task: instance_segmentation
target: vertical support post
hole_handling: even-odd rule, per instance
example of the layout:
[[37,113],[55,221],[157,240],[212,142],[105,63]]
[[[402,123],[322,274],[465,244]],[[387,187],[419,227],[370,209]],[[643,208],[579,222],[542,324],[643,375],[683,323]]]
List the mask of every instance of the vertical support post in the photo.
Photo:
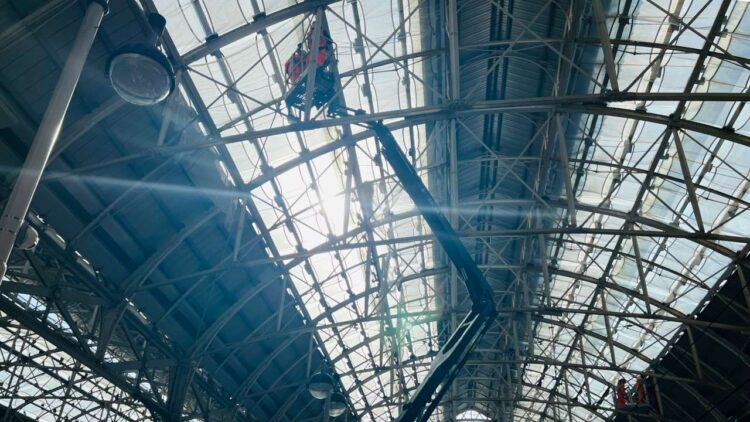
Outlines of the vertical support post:
[[232,259],[233,262],[237,262],[239,258],[239,255],[242,244],[243,235],[245,224],[245,218],[246,210],[244,202],[241,198],[237,198],[236,223],[236,229],[233,248]]
[[700,360],[691,327],[688,325],[685,326],[687,332],[689,343],[690,341],[691,352],[694,362],[698,379],[703,379],[702,370]]
[[695,218],[700,232],[705,232],[705,228],[703,222],[701,212],[695,187],[689,167],[689,165],[678,130],[674,128],[672,130],[679,161],[690,202],[693,209]]
[[656,396],[658,412],[660,416],[663,416],[664,414],[660,388],[658,382],[658,378],[655,373],[653,377],[655,392],[655,396]]
[[277,312],[277,319],[276,330],[281,331],[282,329],[285,303],[287,294],[287,287],[288,279],[284,276],[281,292],[280,299],[279,308]]
[[[546,244],[545,236],[543,234],[539,234],[537,238],[538,250],[543,278],[543,283],[544,303],[548,308],[552,308],[551,287],[551,279],[548,268]],[[541,214],[539,208],[536,209],[537,223],[538,227],[542,227]]]
[[572,415],[573,413],[571,405],[570,395],[570,391],[568,378],[565,378],[564,383],[565,391],[565,395],[569,399],[565,401],[567,406],[567,410],[568,422],[573,422]]
[[323,19],[324,7],[319,7],[316,12],[314,26],[311,41],[310,39],[309,64],[308,69],[306,69],[306,87],[305,100],[304,119],[305,121],[309,120],[315,91],[315,84],[318,64],[317,63],[317,57]]
[[614,56],[608,30],[606,24],[606,18],[604,10],[600,0],[593,0],[592,4],[596,22],[598,34],[600,39],[603,53],[606,70],[610,80],[611,87],[615,92],[619,91],[619,87],[617,79],[616,67],[614,61]]
[[[449,99],[456,102],[460,96],[458,29],[458,16],[457,0],[447,0],[446,21],[448,40],[449,70]],[[449,200],[451,211],[449,215],[451,225],[455,230],[459,230],[458,195],[457,123],[455,117],[449,121],[448,142],[448,178]],[[455,265],[450,265],[450,272],[449,287],[450,291],[451,331],[455,332],[459,326],[456,312],[458,301],[457,293],[458,288],[457,269]],[[451,419],[456,420],[456,409],[455,402],[451,401]],[[451,389],[451,395],[455,394]]]
[[613,336],[610,324],[608,315],[607,302],[607,293],[603,291],[601,294],[601,302],[602,308],[604,312],[603,317],[604,319],[607,338],[611,359],[611,366],[617,366],[615,351],[614,352]]
[[458,100],[460,93],[459,64],[459,45],[458,24],[457,19],[458,17],[457,0],[448,0],[447,21],[447,30],[449,45],[448,54],[449,52],[450,78],[450,100]]
[[[259,32],[263,40],[265,48],[269,56],[273,70],[273,78],[275,82],[279,87],[283,95],[286,95],[287,87],[282,76],[283,74],[280,68],[276,50],[273,45],[266,29],[264,29]],[[263,10],[259,6],[258,0],[250,0],[254,14],[257,15]]]
[[103,17],[107,12],[108,0],[90,1],[73,45],[51,98],[10,196],[0,219],[0,284],[7,269],[7,264],[18,232],[27,213],[47,162],[61,131],[63,122],[86,60]]
[[[457,0],[447,0],[447,30],[449,46],[449,75],[450,79],[449,86],[449,100],[455,101],[459,99],[460,95],[459,62],[458,32],[457,13]],[[458,199],[457,140],[457,125],[454,118],[450,122],[448,146],[449,172],[449,199],[451,208],[450,219],[451,226],[458,231],[459,220],[458,207]],[[458,322],[454,311],[457,306],[457,269],[451,265],[450,280],[451,327],[454,332]]]
[[307,361],[306,370],[306,374],[307,378],[309,378],[311,374],[312,366],[312,360],[314,345],[314,330],[310,332],[310,339],[308,347]]
[[[162,120],[157,138],[156,146],[159,147],[163,146],[166,140],[172,120],[175,118],[175,106],[180,95],[179,90],[175,89],[164,102],[162,114]],[[181,70],[176,70],[175,80],[179,81],[181,77]],[[157,44],[155,40],[153,44]]]
[[750,290],[747,282],[742,264],[738,264],[737,267],[738,280],[740,284],[740,288],[744,296],[747,308],[750,309]]
[[634,254],[635,256],[637,268],[639,275],[639,280],[641,289],[646,299],[645,302],[647,313],[651,314],[652,312],[650,302],[647,298],[650,298],[647,286],[646,275],[643,269],[643,264],[639,246],[637,236],[631,236]]
[[[457,126],[454,118],[450,123],[449,140],[449,198],[451,210],[449,216],[451,225],[455,230],[459,230],[458,196],[457,143],[456,134]],[[457,324],[457,319],[454,311],[456,310],[458,300],[457,295],[457,271],[455,266],[451,266],[450,279],[450,298],[451,320],[452,331],[455,331]]]
[[586,389],[588,403],[591,403],[592,401],[591,391],[589,379],[589,372],[586,365],[586,353],[583,338],[579,335],[578,339],[581,361],[583,370],[584,380],[584,386]]
[[565,138],[564,128],[559,113],[555,115],[557,136],[559,141],[560,155],[562,167],[568,207],[568,221],[573,227],[577,226],[575,208],[575,197],[571,178],[567,148],[567,144]]

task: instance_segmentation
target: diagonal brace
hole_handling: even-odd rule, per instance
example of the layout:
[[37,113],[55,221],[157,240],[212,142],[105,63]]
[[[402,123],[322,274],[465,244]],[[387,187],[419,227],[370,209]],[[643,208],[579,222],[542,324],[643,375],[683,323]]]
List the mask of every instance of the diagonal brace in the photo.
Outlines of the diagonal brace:
[[471,352],[478,343],[493,321],[496,313],[492,290],[478,267],[434,199],[386,126],[381,122],[366,123],[375,133],[382,146],[383,155],[389,163],[400,182],[415,204],[465,283],[472,302],[472,309],[443,346],[433,361],[429,372],[414,393],[404,405],[398,422],[426,421],[439,403]]

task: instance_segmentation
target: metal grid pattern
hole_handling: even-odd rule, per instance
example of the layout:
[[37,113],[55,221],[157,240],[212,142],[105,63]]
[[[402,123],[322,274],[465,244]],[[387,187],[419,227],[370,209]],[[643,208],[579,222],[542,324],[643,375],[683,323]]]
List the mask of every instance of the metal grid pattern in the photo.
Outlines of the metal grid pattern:
[[[266,335],[286,338],[257,367],[264,368],[296,340],[304,338],[335,368],[354,415],[363,420],[391,420],[427,370],[432,355],[465,312],[466,296],[421,218],[383,160],[371,133],[358,126],[364,117],[329,119],[317,112],[301,123],[289,120],[283,107],[282,65],[317,17],[325,16],[338,49],[343,99],[351,107],[360,107],[387,123],[434,194],[443,200],[454,224],[497,293],[499,318],[467,364],[434,420],[600,420],[616,413],[611,395],[616,379],[645,373],[680,385],[698,401],[706,400],[692,386],[704,382],[729,383],[702,363],[695,347],[684,354],[696,366],[692,378],[657,371],[657,364],[679,339],[703,328],[694,317],[743,261],[747,252],[747,112],[747,3],[731,1],[612,1],[516,2],[503,0],[354,2],[199,1],[181,2],[143,0],[137,6],[165,14],[168,24],[164,48],[180,66],[180,94],[168,103],[162,117],[180,133],[189,128],[202,132],[202,142],[182,145],[161,134],[156,148],[73,169],[78,175],[155,157],[186,156],[213,146],[227,148],[217,168],[262,240],[269,261],[279,263],[282,291],[278,322],[285,312],[299,312],[306,327],[252,334],[241,343],[246,346]],[[139,397],[154,412],[199,415],[202,392],[175,402],[168,374],[152,375],[166,393]],[[259,370],[232,387],[231,396],[243,398],[229,417],[252,416]],[[272,420],[303,419],[289,409],[306,390],[301,382],[280,406]],[[101,387],[123,402],[123,418],[144,410],[112,387]],[[27,414],[62,411],[60,405],[39,402]],[[175,103],[195,109],[188,119],[174,119]],[[705,401],[706,417],[724,421],[725,415]],[[156,387],[125,382],[133,393],[153,392]],[[25,301],[5,282],[4,293],[17,304]],[[88,368],[106,357],[86,352]],[[105,350],[121,351],[117,339],[104,341]],[[100,408],[65,403],[71,412]],[[9,335],[24,339],[25,330],[8,330]],[[241,297],[226,315],[243,306]],[[208,329],[200,339],[217,335]],[[85,397],[88,404],[102,397]]]
[[[247,200],[275,245],[274,255],[283,259],[287,270],[283,283],[303,307],[303,314],[317,328],[317,336],[356,412],[378,419],[391,419],[398,415],[398,403],[417,385],[438,345],[436,320],[441,316],[437,308],[432,246],[424,223],[382,159],[372,139],[322,155],[260,184],[256,178],[305,151],[314,150],[333,139],[362,133],[356,126],[344,126],[339,130],[331,128],[302,133],[284,133],[234,144],[227,148],[245,183],[257,182]],[[263,32],[223,48],[221,54],[208,55],[189,64],[187,68],[220,136],[240,135],[252,129],[278,127],[288,123],[278,103],[286,88],[283,84],[279,60],[290,55],[312,23],[311,17],[300,16],[269,27]],[[421,72],[413,62],[402,66],[401,72],[354,73],[357,68],[419,51],[419,37],[406,36],[408,28],[416,28],[420,9],[404,3],[393,9],[385,3],[338,4],[326,11],[331,36],[340,44],[338,70],[352,75],[342,81],[345,103],[373,111],[421,106],[421,90],[411,80]],[[185,7],[156,1],[155,8],[169,18],[168,30],[179,53],[184,55],[214,33],[223,33],[244,22],[227,19],[233,4],[195,2]],[[416,166],[424,167],[424,128],[418,127],[402,131],[400,138]],[[247,18],[261,12],[256,2],[250,10],[235,9],[233,16]],[[361,29],[369,23],[370,31]]]

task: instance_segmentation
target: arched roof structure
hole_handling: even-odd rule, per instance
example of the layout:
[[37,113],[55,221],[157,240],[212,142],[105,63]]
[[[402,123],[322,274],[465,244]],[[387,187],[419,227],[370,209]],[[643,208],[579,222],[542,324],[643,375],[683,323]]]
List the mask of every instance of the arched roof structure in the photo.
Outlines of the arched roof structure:
[[[749,297],[744,274],[748,249],[748,101],[750,3],[731,0],[554,0],[232,1],[112,0],[29,219],[43,235],[35,252],[16,251],[0,299],[4,395],[0,405],[39,420],[318,420],[321,410],[305,389],[309,375],[328,363],[347,399],[349,420],[393,420],[429,370],[432,359],[471,305],[466,289],[362,122],[380,119],[390,128],[493,288],[498,315],[430,420],[603,420],[620,414],[611,396],[618,378],[648,374],[706,409],[705,414],[677,417],[724,421],[729,415],[703,389],[713,385],[746,399],[748,391],[725,371],[704,362],[693,338],[709,339],[748,368],[749,358],[726,333],[747,333]],[[5,168],[16,168],[21,162],[83,12],[81,4],[56,1],[7,2],[0,14],[9,24],[0,34],[2,136]],[[369,114],[334,119],[315,109],[303,122],[290,119],[284,103],[283,65],[308,30],[324,18],[337,47],[342,101]],[[119,100],[103,78],[103,63],[117,47],[145,36],[144,12],[158,12],[168,19],[161,47],[178,69],[178,90],[161,106],[138,109]],[[736,320],[714,322],[697,318],[710,301],[722,299]],[[680,409],[676,397],[666,394],[646,418],[670,420],[663,409]],[[689,374],[660,364],[676,355]],[[717,294],[729,282],[741,286],[732,298]],[[5,172],[4,194],[11,188],[12,172]]]

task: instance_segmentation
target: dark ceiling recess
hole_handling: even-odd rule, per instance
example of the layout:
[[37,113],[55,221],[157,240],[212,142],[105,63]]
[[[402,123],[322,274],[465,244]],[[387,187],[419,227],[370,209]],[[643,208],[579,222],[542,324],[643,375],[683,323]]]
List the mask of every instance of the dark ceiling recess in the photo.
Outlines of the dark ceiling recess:
[[12,422],[31,422],[35,420],[25,416],[17,412],[10,410],[6,407],[2,406],[4,407],[0,407],[0,415],[3,421]]
[[[671,344],[654,368],[655,373],[664,375],[657,380],[660,394],[661,412],[665,418],[676,420],[692,419],[699,420],[712,420],[724,414],[732,420],[741,421],[750,418],[750,304],[749,297],[742,291],[749,274],[746,259],[711,299],[706,306],[678,339]],[[694,379],[694,390],[687,390],[675,379]],[[647,418],[634,418],[639,421]]]

